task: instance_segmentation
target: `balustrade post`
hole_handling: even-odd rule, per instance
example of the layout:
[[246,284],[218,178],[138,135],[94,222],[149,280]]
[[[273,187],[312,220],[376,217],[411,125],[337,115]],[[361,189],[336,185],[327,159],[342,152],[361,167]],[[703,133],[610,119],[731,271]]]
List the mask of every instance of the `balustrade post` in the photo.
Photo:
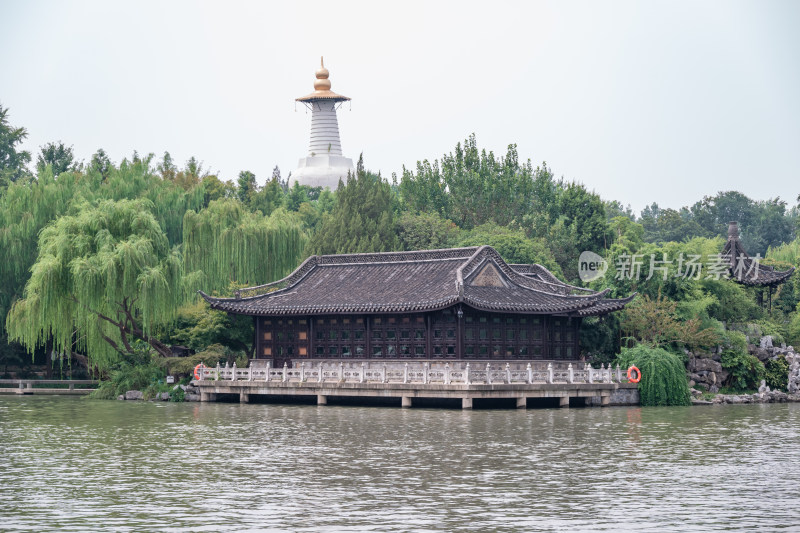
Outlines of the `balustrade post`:
[[449,385],[450,383],[450,367],[449,363],[446,363],[445,366],[444,379],[444,383]]
[[526,369],[527,373],[527,383],[532,385],[533,381],[533,372],[531,363],[529,362]]
[[303,360],[300,365],[300,379],[301,383],[305,382],[305,363]]
[[253,371],[252,373],[253,367],[252,363],[251,361],[248,367],[248,381],[252,381],[253,379]]
[[574,370],[572,364],[573,363],[569,363],[568,368],[568,383],[572,384],[573,382],[574,384]]
[[471,363],[467,362],[465,368],[465,374],[464,378],[466,386],[471,384],[470,379],[470,364]]
[[381,379],[382,383],[386,383],[387,381],[387,367],[385,361],[382,366],[382,372]]
[[511,384],[511,376],[510,363],[506,363],[505,369],[506,373],[506,380],[508,384]]
[[205,375],[206,368],[202,360],[200,364],[199,381],[203,381],[204,379],[204,373]]
[[323,367],[322,362],[319,363],[318,378],[318,383],[322,383],[323,381]]
[[587,382],[591,384],[592,382],[593,384],[593,370],[590,364],[586,362],[585,368],[587,371]]
[[551,361],[547,366],[547,382],[551,384],[555,381],[554,380],[553,367]]
[[344,367],[343,362],[340,362],[339,367],[339,381],[343,382],[345,381],[344,372]]
[[266,370],[265,377],[265,381],[268,382],[270,381],[270,369],[271,365],[269,361],[266,364]]
[[285,362],[283,367],[282,382],[286,382],[288,378],[288,366],[286,362]]
[[487,384],[491,384],[491,368],[489,363],[487,363],[486,366],[486,380],[485,380]]
[[404,384],[408,383],[408,364],[407,361],[404,365],[404,373],[403,382]]
[[423,384],[427,384],[428,382],[428,362],[424,362],[423,365]]
[[216,372],[215,379],[218,381],[220,378],[220,366],[219,361],[216,366]]
[[236,363],[235,360],[232,366],[231,379],[232,381],[236,381],[237,379],[236,373],[237,367],[236,368]]
[[622,373],[619,364],[617,364],[616,369],[616,379],[617,383],[621,383],[622,381]]
[[364,383],[365,379],[365,369],[366,365],[365,362],[362,361],[361,365],[360,378],[360,383]]

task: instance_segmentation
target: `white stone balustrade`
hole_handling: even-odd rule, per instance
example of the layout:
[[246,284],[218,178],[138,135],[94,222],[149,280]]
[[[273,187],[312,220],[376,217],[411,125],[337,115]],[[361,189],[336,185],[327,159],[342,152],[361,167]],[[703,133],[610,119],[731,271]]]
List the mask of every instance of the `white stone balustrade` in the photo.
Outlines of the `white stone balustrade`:
[[257,361],[246,368],[237,368],[235,363],[231,366],[202,367],[199,372],[200,380],[239,381],[260,381],[290,383],[317,382],[388,383],[464,385],[589,383],[628,383],[627,376],[618,366],[613,371],[610,365],[594,369],[587,363],[582,370],[576,370],[570,362],[566,368],[560,363],[547,362],[545,368],[540,360],[534,364],[525,361],[486,363],[485,370],[474,370],[468,361],[417,361],[393,362],[356,360],[351,362],[331,361],[297,362],[292,369],[285,363],[282,368],[272,368],[270,363]]

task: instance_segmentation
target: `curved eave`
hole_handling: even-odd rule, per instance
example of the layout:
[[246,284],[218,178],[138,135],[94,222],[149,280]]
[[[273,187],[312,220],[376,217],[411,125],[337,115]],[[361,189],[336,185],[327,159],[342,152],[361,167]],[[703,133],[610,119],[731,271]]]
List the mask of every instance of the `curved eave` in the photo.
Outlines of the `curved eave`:
[[796,268],[793,267],[785,271],[773,271],[762,273],[755,279],[745,276],[741,278],[735,276],[731,276],[730,279],[745,286],[774,286],[784,283],[794,272]]
[[283,316],[345,314],[376,314],[426,312],[442,310],[458,303],[458,298],[454,296],[434,301],[395,305],[375,304],[369,304],[349,306],[309,306],[303,307],[277,306],[261,310],[248,308],[242,300],[228,299],[217,299],[201,293],[213,309],[219,310],[231,313],[253,316]]
[[602,300],[591,307],[582,309],[578,311],[577,315],[581,317],[597,316],[621,310],[636,297],[638,293],[634,292],[629,297],[620,299],[610,299]]
[[350,101],[351,98],[335,93],[331,91],[318,91],[320,92],[315,92],[302,97],[297,98],[294,100],[301,102],[312,102],[316,100],[341,101]]

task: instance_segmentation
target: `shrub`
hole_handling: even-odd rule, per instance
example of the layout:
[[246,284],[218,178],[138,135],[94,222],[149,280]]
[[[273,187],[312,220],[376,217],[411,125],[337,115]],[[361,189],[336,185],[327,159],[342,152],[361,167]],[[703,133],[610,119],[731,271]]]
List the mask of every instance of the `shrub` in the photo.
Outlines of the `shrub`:
[[788,386],[788,380],[789,364],[784,355],[780,355],[778,358],[768,360],[765,364],[765,380],[767,385],[773,390],[781,390],[786,391]]
[[209,367],[213,367],[219,362],[224,362],[228,359],[229,355],[234,356],[232,351],[228,348],[220,344],[212,344],[202,351],[187,357],[181,357],[159,358],[156,363],[161,368],[167,373],[171,375],[184,376],[192,375],[194,369],[197,364],[202,363]]
[[730,373],[727,384],[733,389],[738,391],[749,390],[757,388],[761,379],[764,379],[765,367],[757,358],[747,352],[747,338],[742,332],[730,331],[725,334],[725,342],[720,362],[723,368]]
[[690,405],[691,401],[684,365],[679,356],[668,352],[661,348],[655,348],[640,344],[633,348],[623,348],[618,359],[620,366],[624,368],[634,365],[641,371],[641,380],[638,385],[641,405],[651,406]]
[[136,364],[122,364],[119,368],[111,371],[107,381],[102,381],[96,390],[89,397],[96,399],[116,399],[119,395],[131,390],[137,390],[146,391],[165,377],[162,369],[153,364],[138,365]]

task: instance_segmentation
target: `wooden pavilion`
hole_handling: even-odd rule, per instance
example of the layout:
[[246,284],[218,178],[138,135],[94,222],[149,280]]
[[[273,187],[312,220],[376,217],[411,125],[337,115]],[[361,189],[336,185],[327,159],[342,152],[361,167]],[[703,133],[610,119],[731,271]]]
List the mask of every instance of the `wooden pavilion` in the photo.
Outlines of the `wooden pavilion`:
[[772,304],[772,295],[774,288],[788,280],[795,271],[794,267],[784,271],[779,271],[770,265],[761,264],[760,258],[752,258],[744,248],[739,238],[738,222],[729,222],[727,242],[721,254],[721,258],[729,265],[730,278],[743,285],[761,288],[762,290],[758,295],[759,304],[763,306],[763,288],[767,288],[769,301],[768,305],[771,312]]
[[268,360],[273,367],[292,366],[304,360],[380,359],[385,360],[534,360],[574,361],[579,359],[579,328],[583,318],[621,310],[635,295],[622,299],[607,299],[608,290],[598,292],[564,283],[541,265],[508,265],[492,247],[480,247],[404,252],[311,256],[283,280],[237,291],[233,298],[216,298],[200,292],[214,309],[253,317],[255,326],[255,359]]

